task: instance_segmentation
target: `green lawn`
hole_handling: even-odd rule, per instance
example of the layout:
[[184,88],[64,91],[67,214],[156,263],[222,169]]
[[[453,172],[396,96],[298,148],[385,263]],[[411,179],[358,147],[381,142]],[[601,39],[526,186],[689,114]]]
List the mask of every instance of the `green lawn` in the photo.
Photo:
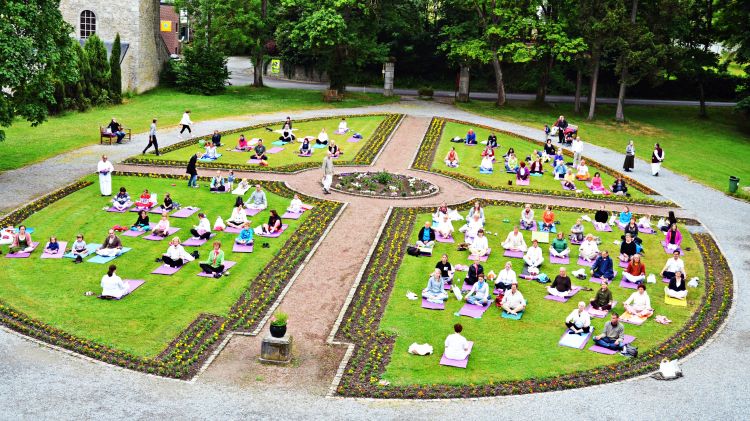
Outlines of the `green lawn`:
[[[0,300],[32,317],[76,335],[141,356],[154,357],[201,313],[226,315],[230,307],[271,258],[280,252],[281,246],[304,220],[284,220],[290,227],[280,238],[259,240],[270,243],[270,248],[256,247],[252,254],[232,253],[231,248],[235,234],[219,233],[215,239],[222,241],[227,260],[237,261],[230,276],[217,280],[196,276],[200,269],[197,262],[192,262],[172,276],[149,274],[160,264],[154,261],[168,248],[168,239],[157,242],[121,236],[124,246],[134,249],[112,261],[118,266],[118,275],[124,279],[144,279],[146,283],[121,301],[106,301],[83,295],[86,291],[101,292],[100,281],[109,266],[86,262],[77,265],[68,259],[40,259],[41,250],[50,235],[55,235],[70,246],[77,233],[83,233],[88,243],[101,243],[109,227],[134,224],[137,213],[108,213],[101,209],[109,202],[100,196],[98,182],[64,198],[28,218],[24,224],[34,228],[33,239],[41,242],[40,247],[27,259],[0,259]],[[218,216],[228,219],[236,196],[229,194],[211,194],[206,187],[189,189],[184,180],[157,179],[117,176],[113,181],[114,190],[124,185],[132,195],[147,188],[162,197],[165,192],[170,192],[174,200],[182,204],[199,206],[207,215],[212,224]],[[172,225],[182,229],[175,234],[184,241],[190,237],[189,229],[198,222],[196,215],[185,219],[170,218]],[[283,213],[290,199],[268,194],[269,209],[276,209]],[[267,220],[268,210],[252,218],[253,226]],[[210,242],[198,248],[202,261],[211,247]],[[150,215],[152,223],[158,220],[158,215]]]
[[123,105],[96,108],[84,113],[73,112],[62,116],[54,117],[37,127],[31,127],[27,121],[19,120],[11,127],[5,128],[6,140],[0,144],[0,171],[15,169],[81,147],[97,143],[99,126],[106,125],[113,116],[124,126],[133,130],[133,134],[146,132],[153,118],[158,118],[160,130],[177,125],[184,109],[191,109],[193,121],[197,122],[225,117],[284,111],[294,111],[306,109],[339,108],[357,107],[398,101],[397,97],[384,97],[378,94],[349,93],[342,102],[324,103],[320,91],[243,87],[230,87],[224,94],[213,96],[190,95],[171,89],[161,88],[127,99]]
[[[380,326],[382,330],[395,332],[397,337],[391,357],[383,377],[395,385],[428,384],[475,384],[552,376],[579,370],[585,370],[619,361],[624,357],[618,355],[610,356],[556,345],[564,331],[564,318],[582,301],[587,302],[596,292],[581,291],[565,304],[543,299],[547,287],[534,281],[519,280],[519,288],[529,303],[522,320],[516,321],[500,318],[500,310],[493,305],[481,319],[455,316],[462,305],[452,295],[443,311],[425,310],[420,307],[420,301],[408,301],[404,295],[410,290],[420,295],[435,264],[443,253],[447,253],[452,264],[468,264],[467,252],[457,252],[454,244],[437,243],[432,258],[406,256],[399,270],[394,287]],[[663,301],[663,283],[647,284],[655,315],[665,315],[674,322],[668,326],[657,324],[652,319],[640,326],[625,324],[625,333],[636,336],[636,345],[641,353],[662,342],[680,328],[697,308],[704,289],[690,289],[687,308],[668,306]],[[485,209],[492,251],[489,261],[483,264],[486,273],[501,270],[506,261],[512,261],[514,270],[520,274],[523,264],[522,259],[509,259],[502,256],[501,242],[512,228],[511,224],[500,222],[506,218],[515,221],[519,218],[520,208],[493,207]],[[446,336],[451,333],[453,324],[458,322],[464,326],[464,336],[475,343],[467,370],[439,366]],[[668,257],[658,243],[664,237],[657,235],[642,235],[646,253],[644,260],[648,273],[658,273]],[[692,238],[684,227],[680,227],[685,236],[683,246],[692,248],[684,256],[689,276],[703,276],[703,264]],[[634,290],[619,288],[619,274],[624,269],[618,268],[618,278],[612,285],[614,297],[620,302],[615,309],[622,314],[622,303]],[[430,343],[434,348],[434,354],[422,357],[408,354],[409,344],[416,343]],[[611,242],[622,234],[614,227],[614,233],[603,233],[601,248],[616,253],[620,249]],[[561,223],[557,229],[569,229],[579,215],[567,212],[555,212]],[[542,271],[553,277],[558,273],[559,265],[544,263]],[[416,238],[417,231],[430,216],[425,214],[418,217],[411,238]],[[568,271],[576,270],[577,250],[574,246]],[[573,284],[598,288],[596,283],[574,279]],[[597,333],[607,319],[591,319]],[[542,243],[545,259],[549,258],[548,245]],[[587,233],[594,230],[591,224],[585,223]],[[525,239],[530,245],[530,232],[524,232]],[[457,222],[453,224],[457,229],[462,224]],[[461,279],[466,272],[459,272]]]
[[570,123],[578,125],[582,140],[623,153],[629,139],[634,140],[638,157],[649,162],[654,144],[659,142],[665,152],[665,167],[724,192],[728,190],[728,176],[733,175],[739,177],[745,186],[750,180],[750,164],[746,158],[750,153],[750,125],[729,108],[709,108],[709,119],[700,118],[696,107],[626,106],[625,113],[629,123],[622,124],[613,121],[614,106],[597,105],[597,119],[590,122],[583,116],[574,116],[572,104],[558,104],[541,108],[527,103],[512,103],[500,110],[490,102],[474,101],[466,104],[457,104],[461,109],[499,119],[539,128],[541,133],[545,124],[553,124],[560,114],[565,115]]
[[[507,152],[510,147],[514,148],[519,161],[533,155],[534,150],[542,150],[539,146],[522,139],[496,132],[499,146],[496,150],[496,161],[493,174],[480,174],[479,167],[482,159],[481,154],[484,149],[484,145],[468,146],[462,143],[453,143],[449,140],[457,136],[464,137],[469,129],[474,129],[478,141],[485,141],[490,131],[480,127],[452,122],[447,122],[437,149],[432,166],[447,172],[462,174],[504,189],[538,189],[564,191],[559,180],[554,179],[552,164],[545,164],[545,174],[540,177],[531,177],[530,186],[515,186],[515,175],[506,173],[502,156]],[[452,147],[456,147],[459,158],[459,168],[448,167],[444,162],[445,157]],[[648,197],[630,185],[629,191],[633,198],[642,199]],[[601,176],[605,186],[611,185],[615,178],[601,171]],[[592,193],[583,182],[577,182],[577,188],[586,193]],[[592,176],[597,171],[596,167],[589,165],[589,171]],[[513,186],[507,184],[509,180],[513,180]],[[572,162],[572,157],[567,159]]]
[[[330,137],[345,152],[338,160],[352,160],[369,140],[377,127],[383,120],[385,116],[368,116],[364,117],[353,117],[346,119],[351,132],[343,135],[334,135],[341,118],[335,118],[305,122],[294,122],[294,128],[298,128],[294,135],[300,138],[307,136],[317,136],[321,128],[325,128]],[[272,142],[277,141],[280,135],[274,132],[270,132],[263,128],[258,128],[231,135],[227,135],[222,138],[222,146],[217,151],[223,155],[213,163],[246,164],[250,157],[250,152],[242,153],[231,151],[236,145],[240,134],[244,134],[248,141],[253,138],[261,138],[268,149],[274,148]],[[278,167],[296,163],[321,161],[327,149],[313,149],[313,157],[302,157],[298,156],[299,143],[294,142],[285,146],[282,152],[274,154],[267,154],[269,161],[269,168]],[[152,153],[141,157],[155,161],[164,160],[188,161],[197,152],[205,150],[197,144],[195,146],[187,147],[157,156]],[[363,135],[363,139],[355,143],[346,141],[355,131]]]

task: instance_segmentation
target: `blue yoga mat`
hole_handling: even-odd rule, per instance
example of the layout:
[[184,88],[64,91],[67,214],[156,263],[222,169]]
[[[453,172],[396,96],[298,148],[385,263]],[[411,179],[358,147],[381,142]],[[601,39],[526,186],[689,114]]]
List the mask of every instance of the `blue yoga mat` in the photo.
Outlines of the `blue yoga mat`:
[[327,148],[327,145],[315,144],[312,147],[315,149],[322,149]]
[[[88,250],[89,254],[94,252],[102,245],[100,244],[96,244],[91,243],[87,244],[86,249]],[[71,259],[75,258],[75,257],[71,251],[63,255],[64,258],[71,258]]]
[[105,264],[111,261],[125,253],[133,249],[128,247],[123,247],[118,255],[114,256],[102,256],[96,255],[88,260],[86,261],[92,263]]

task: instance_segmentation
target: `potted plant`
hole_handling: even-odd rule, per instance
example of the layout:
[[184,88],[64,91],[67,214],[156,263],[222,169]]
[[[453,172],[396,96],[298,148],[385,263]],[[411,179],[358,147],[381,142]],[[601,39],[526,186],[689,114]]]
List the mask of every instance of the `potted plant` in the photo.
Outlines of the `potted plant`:
[[288,314],[283,312],[277,311],[273,316],[271,320],[270,326],[270,330],[271,336],[276,338],[280,338],[285,336],[287,330],[287,326]]

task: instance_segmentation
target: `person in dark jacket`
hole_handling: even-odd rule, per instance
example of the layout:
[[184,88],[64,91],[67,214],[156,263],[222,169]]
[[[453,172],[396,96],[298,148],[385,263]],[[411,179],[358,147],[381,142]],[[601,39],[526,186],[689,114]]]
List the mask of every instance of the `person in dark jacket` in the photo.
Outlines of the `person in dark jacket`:
[[611,281],[614,277],[614,271],[612,259],[609,256],[608,251],[604,250],[600,255],[595,261],[592,267],[591,271],[592,277],[602,278]]
[[568,123],[565,118],[565,117],[561,115],[555,123],[554,126],[558,127],[558,143],[563,143],[565,139],[565,135],[564,132],[567,127],[568,127]]
[[191,176],[190,177],[188,182],[188,186],[196,188],[198,187],[197,180],[197,169],[196,167],[198,158],[201,154],[196,152],[190,159],[187,165],[186,173]]
[[633,255],[637,254],[637,246],[633,238],[630,234],[625,234],[625,241],[622,242],[620,246],[620,257],[619,255],[620,260],[624,262],[628,262]]
[[472,265],[470,265],[468,270],[467,275],[464,281],[467,285],[474,285],[478,280],[478,274],[484,274],[484,270],[482,265],[475,261]]
[[435,242],[435,231],[431,226],[431,222],[427,221],[422,229],[421,228],[418,234],[418,239],[416,243],[417,247],[433,247]]
[[215,146],[217,147],[221,146],[221,135],[218,130],[214,130],[214,132],[211,139],[211,143]]

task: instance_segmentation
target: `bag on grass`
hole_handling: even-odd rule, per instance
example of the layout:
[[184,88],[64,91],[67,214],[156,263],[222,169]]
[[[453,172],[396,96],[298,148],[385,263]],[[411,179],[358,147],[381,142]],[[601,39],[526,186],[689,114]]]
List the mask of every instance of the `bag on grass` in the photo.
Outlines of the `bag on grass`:
[[630,344],[626,344],[623,349],[623,353],[627,355],[628,357],[632,357],[634,358],[638,356],[638,348]]
[[407,254],[413,256],[419,256],[420,253],[418,248],[415,246],[408,246],[407,249]]

